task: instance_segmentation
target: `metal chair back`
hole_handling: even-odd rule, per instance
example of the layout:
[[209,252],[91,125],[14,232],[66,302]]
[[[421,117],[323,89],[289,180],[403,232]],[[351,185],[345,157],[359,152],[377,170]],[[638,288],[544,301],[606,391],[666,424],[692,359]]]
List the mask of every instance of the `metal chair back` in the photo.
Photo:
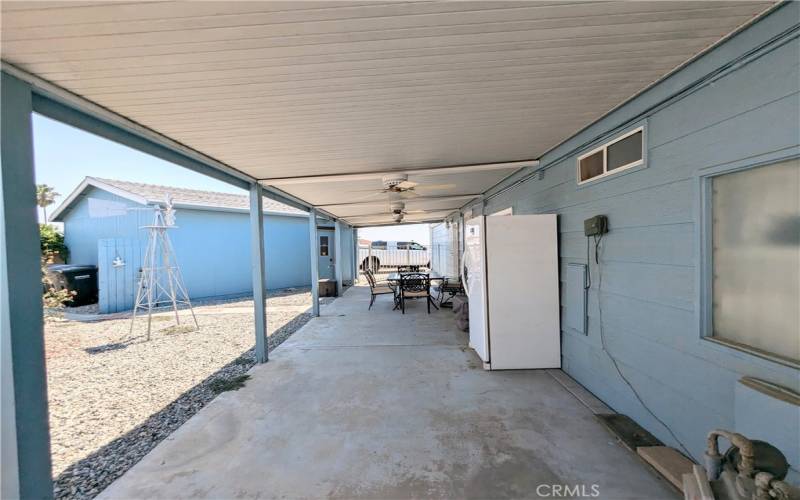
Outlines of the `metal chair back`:
[[430,276],[428,274],[420,273],[406,273],[400,275],[400,287],[401,291],[420,292],[424,291],[429,292],[431,284]]
[[371,271],[372,270],[366,269],[365,272],[370,288],[374,288],[376,283],[375,279]]
[[406,297],[414,299],[424,297],[426,301],[428,314],[430,314],[430,307],[432,303],[432,299],[430,294],[431,280],[429,274],[419,273],[405,273],[400,275],[400,280],[399,291],[401,310],[404,315],[405,311],[405,301]]

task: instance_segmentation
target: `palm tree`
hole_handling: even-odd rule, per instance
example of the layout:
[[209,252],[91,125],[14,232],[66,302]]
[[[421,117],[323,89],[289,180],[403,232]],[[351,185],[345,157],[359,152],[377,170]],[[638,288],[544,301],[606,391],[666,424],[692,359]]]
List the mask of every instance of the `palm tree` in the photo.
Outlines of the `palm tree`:
[[54,188],[45,184],[37,184],[37,205],[42,208],[44,223],[47,223],[46,207],[50,206],[55,202],[55,198],[61,195],[55,191]]

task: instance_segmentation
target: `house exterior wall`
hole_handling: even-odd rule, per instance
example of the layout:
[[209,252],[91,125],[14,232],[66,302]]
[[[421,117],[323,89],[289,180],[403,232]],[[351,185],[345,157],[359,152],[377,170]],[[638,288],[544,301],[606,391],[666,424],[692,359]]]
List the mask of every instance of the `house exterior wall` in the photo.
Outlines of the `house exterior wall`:
[[[187,287],[193,296],[206,297],[249,292],[252,288],[249,243],[250,239],[249,214],[239,213],[177,209],[177,227],[170,235]],[[310,263],[307,218],[297,217],[265,215],[264,220],[267,288],[272,289],[310,285]]]
[[[800,44],[796,34],[800,3],[789,2],[544,155],[539,166],[546,168],[544,176],[514,185],[524,174],[520,173],[489,192],[485,208],[479,205],[463,209],[464,217],[513,207],[514,214],[559,213],[559,242],[562,314],[574,307],[564,281],[568,263],[588,263],[582,220],[600,214],[608,215],[610,232],[603,238],[600,268],[590,259],[592,283],[588,298],[588,336],[562,326],[563,369],[620,413],[626,413],[671,446],[679,446],[663,425],[649,414],[614,368],[607,351],[616,359],[621,370],[651,410],[665,423],[697,460],[701,460],[707,432],[715,428],[737,429],[737,394],[742,376],[756,377],[800,391],[800,370],[703,339],[700,332],[699,177],[705,169],[723,166],[740,167],[800,155]],[[591,148],[642,124],[646,127],[646,166],[577,187],[576,158]],[[788,443],[800,443],[800,413],[791,420],[765,410],[761,415],[761,428],[770,430],[770,440],[789,456],[795,453]],[[720,70],[712,84],[691,87],[692,92],[678,92]],[[794,37],[770,44],[770,40],[795,28]],[[601,345],[600,318],[601,313],[605,348]],[[796,469],[799,457],[788,456]]]
[[[177,228],[170,230],[170,236],[186,286],[192,298],[210,297],[248,293],[252,290],[249,237],[249,217],[247,213],[177,208]],[[128,286],[132,276],[123,279],[124,271],[120,269],[112,270],[110,264],[114,248],[126,252],[126,265],[138,267],[149,234],[140,227],[151,223],[152,210],[130,210],[126,216],[99,218],[89,218],[87,198],[92,197],[122,203],[131,208],[144,208],[135,203],[100,189],[90,188],[85,195],[64,217],[65,241],[70,250],[70,263],[81,264],[105,265],[106,269],[100,273],[101,313],[131,309],[133,301],[133,286]],[[308,233],[308,222],[306,217],[264,215],[267,288],[272,289],[310,285],[310,272]],[[98,261],[98,255],[102,256],[103,262]]]

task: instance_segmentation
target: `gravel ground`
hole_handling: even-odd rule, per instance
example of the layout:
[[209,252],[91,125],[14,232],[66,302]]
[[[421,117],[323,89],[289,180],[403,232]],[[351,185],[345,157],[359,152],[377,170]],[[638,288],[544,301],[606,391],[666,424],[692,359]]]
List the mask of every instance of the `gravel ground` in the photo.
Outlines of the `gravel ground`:
[[[154,316],[151,341],[145,340],[146,321],[137,321],[133,336],[129,335],[130,318],[84,323],[48,316],[45,331],[55,498],[92,498],[133,465],[163,439],[216,396],[212,388],[222,379],[234,378],[247,372],[254,363],[252,347],[254,343],[252,298],[196,303],[195,312],[200,328],[196,331],[187,310],[180,312],[182,326],[176,328],[173,315],[164,312]],[[268,322],[269,348],[273,349],[309,320],[310,294],[309,289],[290,289],[268,294]]]

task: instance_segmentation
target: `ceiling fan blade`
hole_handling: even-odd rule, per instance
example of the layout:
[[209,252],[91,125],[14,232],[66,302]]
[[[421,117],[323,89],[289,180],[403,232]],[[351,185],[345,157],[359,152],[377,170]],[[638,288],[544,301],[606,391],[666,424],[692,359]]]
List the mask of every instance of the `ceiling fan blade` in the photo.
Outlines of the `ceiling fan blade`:
[[411,189],[417,186],[419,183],[412,181],[410,181],[406,180],[399,183],[399,184],[395,185],[396,188],[401,189]]
[[423,190],[447,190],[456,188],[458,186],[455,184],[422,184],[415,188],[416,191]]
[[354,201],[360,201],[367,200],[384,195],[386,193],[383,191],[374,191],[373,189],[372,193],[366,196],[358,197],[353,200]]

